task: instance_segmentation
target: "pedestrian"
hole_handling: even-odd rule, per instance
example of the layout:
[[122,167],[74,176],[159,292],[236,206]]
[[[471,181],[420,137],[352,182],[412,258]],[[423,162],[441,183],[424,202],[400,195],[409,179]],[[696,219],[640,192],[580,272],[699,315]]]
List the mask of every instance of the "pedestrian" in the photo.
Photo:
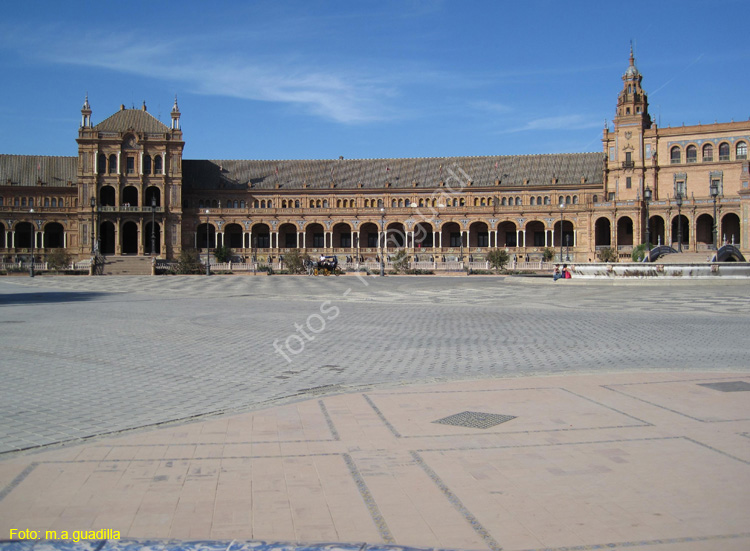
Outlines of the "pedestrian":
[[555,265],[554,267],[553,276],[553,281],[555,281],[555,282],[562,277],[562,274],[560,270],[559,265]]

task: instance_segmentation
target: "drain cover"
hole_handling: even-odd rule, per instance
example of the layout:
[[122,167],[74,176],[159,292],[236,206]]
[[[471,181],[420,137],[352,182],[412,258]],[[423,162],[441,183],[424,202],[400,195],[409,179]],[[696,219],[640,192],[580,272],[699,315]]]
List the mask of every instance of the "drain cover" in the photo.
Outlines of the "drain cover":
[[434,423],[464,427],[484,429],[492,427],[516,418],[515,416],[478,412],[465,411],[461,413],[456,414],[434,421]]
[[750,391],[750,383],[743,381],[730,381],[732,382],[727,382],[709,383],[699,384],[699,386],[703,386],[709,388],[723,392],[731,392]]

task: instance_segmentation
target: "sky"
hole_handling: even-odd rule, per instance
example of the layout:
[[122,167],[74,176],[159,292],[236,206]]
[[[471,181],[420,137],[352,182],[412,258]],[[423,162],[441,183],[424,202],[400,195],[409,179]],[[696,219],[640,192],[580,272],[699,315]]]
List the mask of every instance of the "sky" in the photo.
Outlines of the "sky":
[[745,29],[750,7],[746,0],[629,2],[573,1],[315,1],[183,1],[69,2],[43,1],[6,2],[0,22],[0,62],[5,69],[0,89],[0,154],[75,156],[83,101],[88,94],[94,125],[116,112],[121,106],[140,108],[144,100],[150,113],[168,125],[175,96],[179,103],[186,159],[308,159],[479,156],[601,151],[602,128],[612,120],[632,42],[653,118],[661,127],[744,120],[749,117],[750,58]]

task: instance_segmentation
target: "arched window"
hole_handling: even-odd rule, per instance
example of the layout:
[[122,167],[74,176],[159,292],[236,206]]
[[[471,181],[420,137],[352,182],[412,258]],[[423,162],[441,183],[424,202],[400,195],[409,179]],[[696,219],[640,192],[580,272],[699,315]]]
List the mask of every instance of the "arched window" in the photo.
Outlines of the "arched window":
[[578,196],[573,196],[573,203],[574,205],[578,204]]
[[322,207],[324,208],[328,208],[329,204],[327,200],[323,200]]
[[97,173],[100,174],[105,174],[107,171],[107,158],[105,154],[99,154],[98,156]]
[[516,197],[515,201],[515,205],[518,206],[522,205],[522,202],[521,197]]
[[697,162],[697,148],[693,145],[691,145],[686,148],[686,162],[689,163],[693,163]]
[[242,200],[240,202],[240,208],[244,209],[245,207],[245,202],[246,201]]
[[295,208],[300,208],[300,202],[299,200],[295,200]]
[[217,200],[212,200],[211,208],[218,208],[218,205]]
[[266,202],[265,200],[261,200],[260,204],[260,208],[266,208]]
[[746,142],[738,142],[736,145],[736,160],[747,160],[747,146]]
[[677,164],[681,163],[681,150],[679,146],[674,146],[670,151],[670,160],[671,164]]
[[143,173],[147,175],[151,174],[152,168],[152,160],[150,156],[148,155],[144,155],[143,158]]
[[551,200],[549,196],[545,196],[544,199],[544,205],[551,205]]
[[113,174],[117,173],[117,156],[113,154],[112,153],[109,157],[109,163],[108,172],[109,174]]
[[44,205],[45,207],[49,207],[50,205],[50,201],[48,197],[45,197],[44,201]]
[[724,142],[719,145],[719,160],[722,161],[726,161],[730,160],[730,153],[729,144],[725,142]]
[[532,196],[530,199],[530,204],[531,206],[535,206],[536,202],[536,198]]
[[239,201],[235,200],[233,202],[233,208],[238,208],[238,202]]
[[199,201],[198,208],[202,209],[204,206],[204,202],[201,198]]
[[566,196],[565,201],[566,205],[572,204],[571,203],[571,198],[570,196]]
[[506,197],[502,197],[501,202],[501,206],[507,206],[507,201]]
[[57,207],[57,198],[54,198],[54,196],[51,200],[51,206],[53,207]]
[[382,199],[378,199],[377,206],[378,208],[382,208],[383,206],[383,201]]
[[316,206],[317,208],[321,208],[321,200],[316,200]]
[[157,155],[154,159],[154,174],[162,174],[163,170],[163,162],[162,157]]
[[709,162],[713,161],[713,145],[709,143],[703,146],[702,154],[703,158],[703,162]]
[[592,200],[593,203],[595,203],[599,202],[598,195],[593,195]]

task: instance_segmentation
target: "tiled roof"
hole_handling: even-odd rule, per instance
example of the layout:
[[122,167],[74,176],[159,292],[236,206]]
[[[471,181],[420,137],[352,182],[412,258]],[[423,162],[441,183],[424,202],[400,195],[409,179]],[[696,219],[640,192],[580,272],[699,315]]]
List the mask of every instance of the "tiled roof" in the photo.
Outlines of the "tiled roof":
[[77,157],[57,157],[41,156],[7,155],[0,154],[0,185],[6,185],[9,179],[13,185],[34,186],[40,179],[43,184],[50,186],[66,186],[70,180],[74,185],[77,181]]
[[494,186],[498,179],[502,186],[530,185],[552,185],[553,179],[557,179],[557,185],[580,184],[582,180],[590,184],[602,184],[604,157],[602,153],[569,154],[386,159],[253,161],[249,160],[183,160],[183,182],[194,189],[241,189],[246,187],[258,189],[327,189],[333,187],[347,189],[368,188],[384,188],[387,181],[392,188],[437,187],[441,181],[453,187],[460,185],[459,180],[471,179],[473,187]]
[[94,126],[94,129],[101,132],[123,132],[132,129],[136,132],[155,133],[160,133],[169,132],[169,128],[149,113],[141,109],[122,109],[98,124]]

